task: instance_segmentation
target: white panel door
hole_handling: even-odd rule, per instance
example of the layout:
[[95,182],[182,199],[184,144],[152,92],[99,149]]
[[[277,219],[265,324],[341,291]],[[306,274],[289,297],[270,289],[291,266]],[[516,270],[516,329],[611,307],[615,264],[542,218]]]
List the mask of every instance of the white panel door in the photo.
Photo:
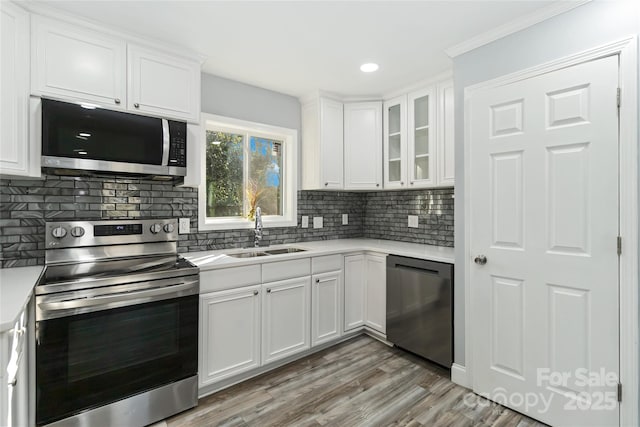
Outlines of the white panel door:
[[128,108],[133,111],[137,111],[167,117],[172,117],[195,122],[199,122],[200,106],[200,66],[198,62],[175,56],[166,54],[139,46],[128,44],[128,95]]
[[349,255],[344,257],[344,276],[345,280],[344,289],[344,331],[348,331],[354,329],[364,326],[365,314],[366,282],[365,257],[364,253],[356,255]]
[[263,363],[267,363],[278,360],[310,348],[310,334],[311,304],[310,295],[311,277],[306,277],[286,280],[262,285],[263,298],[262,341]]
[[[618,81],[618,56],[612,56],[496,88],[480,90],[471,97],[471,181],[471,257],[486,255],[486,265],[471,263],[474,391],[488,395],[503,404],[552,425],[618,425],[617,378],[619,372],[618,311],[618,257],[616,247],[618,231],[618,142],[616,92]],[[593,382],[584,382],[586,374],[593,375]]]
[[32,91],[35,95],[49,95],[95,102],[113,108],[126,108],[126,46],[125,42],[100,33],[53,21],[33,15]]
[[311,340],[312,346],[318,345],[340,337],[342,330],[342,315],[343,311],[342,304],[342,271],[333,272],[323,273],[314,275],[312,279],[312,322],[311,320],[312,331]]
[[232,290],[222,291],[205,294],[200,297],[200,335],[199,376],[200,386],[204,386],[234,375],[260,366],[261,319],[260,286],[253,286]]
[[321,175],[319,188],[330,189],[343,189],[344,177],[343,171],[344,131],[343,103],[325,98],[320,98],[320,159],[315,159],[316,162],[320,161]]
[[344,165],[345,189],[357,190],[380,189],[382,185],[382,102],[366,102],[364,103],[348,103],[344,105]]
[[365,325],[381,333],[386,334],[386,256],[376,255],[366,255],[366,316]]

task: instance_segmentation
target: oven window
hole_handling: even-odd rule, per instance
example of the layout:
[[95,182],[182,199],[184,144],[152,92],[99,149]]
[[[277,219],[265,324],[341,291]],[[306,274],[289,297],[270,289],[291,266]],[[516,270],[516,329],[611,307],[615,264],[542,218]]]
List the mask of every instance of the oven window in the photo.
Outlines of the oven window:
[[98,108],[88,109],[77,104],[48,100],[42,100],[42,145],[43,155],[48,156],[158,165],[162,163],[163,132],[161,119],[141,116]]
[[[174,356],[179,353],[179,303],[171,303],[163,306],[163,311],[151,306],[131,311],[122,311],[115,313],[106,312],[103,316],[78,320],[69,324],[68,381],[73,382],[126,369],[155,360]],[[96,351],[105,341],[110,342],[109,351]],[[152,353],[144,349],[155,349]]]
[[195,375],[197,370],[198,314],[198,295],[189,296],[37,322],[36,359],[36,424],[41,425],[69,417],[81,411],[98,407],[176,381]]

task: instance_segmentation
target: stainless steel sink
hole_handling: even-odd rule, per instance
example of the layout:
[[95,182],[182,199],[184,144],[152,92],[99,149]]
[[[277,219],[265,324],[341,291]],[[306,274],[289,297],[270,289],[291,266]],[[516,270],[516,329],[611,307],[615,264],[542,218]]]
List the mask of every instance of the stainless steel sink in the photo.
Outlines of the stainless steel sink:
[[305,249],[304,249],[292,247],[290,248],[283,248],[268,250],[264,251],[268,254],[271,255],[288,254],[292,253],[303,252],[307,250]]
[[238,258],[248,258],[264,256],[270,255],[264,252],[259,252],[253,251],[251,252],[244,252],[227,254],[228,256]]

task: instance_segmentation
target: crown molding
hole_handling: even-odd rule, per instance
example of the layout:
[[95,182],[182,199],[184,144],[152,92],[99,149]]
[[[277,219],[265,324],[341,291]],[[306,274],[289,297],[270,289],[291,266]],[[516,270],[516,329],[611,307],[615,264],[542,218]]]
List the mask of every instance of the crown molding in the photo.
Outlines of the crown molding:
[[579,0],[575,1],[565,0],[560,0],[548,6],[504,24],[484,33],[478,35],[444,50],[449,57],[453,58],[504,37],[529,27],[583,5],[593,0]]

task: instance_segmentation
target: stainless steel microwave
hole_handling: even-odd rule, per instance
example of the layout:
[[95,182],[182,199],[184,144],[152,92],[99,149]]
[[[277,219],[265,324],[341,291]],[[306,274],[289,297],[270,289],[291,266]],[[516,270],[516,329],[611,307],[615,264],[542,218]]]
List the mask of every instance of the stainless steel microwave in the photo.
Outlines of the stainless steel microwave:
[[162,179],[181,177],[186,176],[187,123],[109,110],[86,104],[65,102],[42,98],[42,168],[48,171],[60,174],[125,174],[144,175]]

